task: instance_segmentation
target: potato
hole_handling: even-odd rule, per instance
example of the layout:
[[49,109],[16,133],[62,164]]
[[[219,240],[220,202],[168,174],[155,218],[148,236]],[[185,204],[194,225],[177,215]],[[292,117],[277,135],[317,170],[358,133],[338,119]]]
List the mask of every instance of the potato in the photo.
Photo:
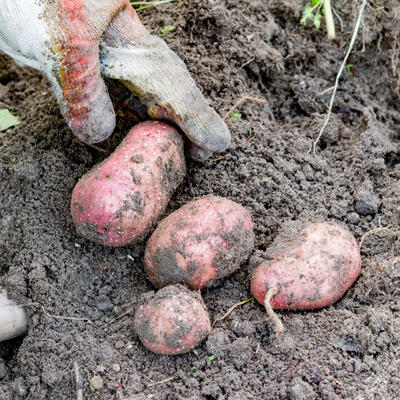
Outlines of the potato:
[[139,307],[135,314],[134,321],[134,327],[139,338],[145,347],[155,353],[167,355],[173,355],[185,353],[189,351],[208,336],[211,331],[211,326],[208,314],[199,293],[189,291],[186,287],[179,285],[174,285],[165,287],[157,292],[150,302]]
[[158,288],[177,283],[183,284],[194,290],[198,290],[211,285],[217,280],[225,277],[239,268],[241,264],[247,260],[254,245],[253,224],[249,212],[240,205],[227,199],[213,196],[209,196],[190,202],[164,219],[158,226],[148,241],[144,258],[149,280]]
[[71,203],[71,212],[78,234],[94,242],[109,246],[121,246],[135,242],[144,237],[164,211],[171,195],[183,180],[186,169],[183,151],[183,142],[182,138],[175,128],[165,123],[154,121],[149,121],[137,125],[133,128],[115,151],[105,160],[97,165],[80,179],[73,191]]
[[312,223],[300,232],[292,232],[290,241],[284,240],[279,236],[275,241],[275,248],[269,251],[272,255],[270,260],[262,262],[255,270],[252,277],[251,288],[255,298],[264,306],[267,290],[275,289],[276,293],[271,300],[272,307],[276,309],[299,309],[304,310],[325,307],[337,301],[351,286],[360,274],[361,266],[360,252],[356,241],[352,234],[337,224],[328,222]]

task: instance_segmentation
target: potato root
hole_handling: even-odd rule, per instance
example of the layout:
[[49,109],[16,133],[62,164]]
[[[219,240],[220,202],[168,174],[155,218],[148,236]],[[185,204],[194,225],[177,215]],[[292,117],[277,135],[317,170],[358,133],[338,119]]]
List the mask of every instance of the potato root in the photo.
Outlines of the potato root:
[[154,353],[166,355],[173,355],[185,353],[189,351],[208,336],[211,331],[211,326],[208,314],[199,293],[192,292],[182,285],[175,285],[173,286],[168,286],[158,291],[152,299],[146,304],[140,306],[136,312],[134,319],[134,328],[139,338],[145,347]]
[[109,246],[121,246],[135,242],[144,237],[164,211],[171,195],[183,180],[186,169],[183,151],[183,142],[182,138],[175,128],[165,123],[154,121],[149,121],[137,125],[133,128],[115,151],[105,160],[83,176],[76,185],[73,191],[71,203],[71,212],[78,234],[94,242]]
[[360,252],[356,241],[352,234],[337,224],[325,222],[311,224],[301,231],[292,233],[292,240],[283,244],[284,240],[280,237],[275,240],[276,248],[280,247],[279,251],[271,250],[272,258],[261,263],[254,271],[251,283],[251,289],[255,298],[264,305],[268,290],[275,290],[276,294],[271,298],[271,304],[274,309],[297,309],[304,310],[325,307],[339,300],[352,285],[360,274],[361,266]]
[[247,260],[254,245],[253,224],[249,212],[239,204],[224,198],[213,196],[208,196],[191,202],[185,205],[164,219],[158,226],[148,241],[144,258],[149,280],[158,288],[172,284],[181,283],[194,290],[198,290],[211,285],[217,280],[225,277],[236,270]]

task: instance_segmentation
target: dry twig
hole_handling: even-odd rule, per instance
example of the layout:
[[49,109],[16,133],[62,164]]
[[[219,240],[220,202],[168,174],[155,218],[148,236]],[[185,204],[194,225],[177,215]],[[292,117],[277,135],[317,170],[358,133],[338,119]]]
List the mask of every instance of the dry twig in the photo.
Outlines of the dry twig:
[[160,381],[149,384],[147,387],[151,387],[157,385],[169,382],[175,379],[175,377],[171,377]]
[[231,314],[234,309],[241,305],[246,304],[246,303],[251,301],[254,300],[254,297],[251,298],[241,302],[239,302],[235,304],[231,307],[229,309],[222,317],[215,320],[214,321],[212,325],[212,326],[216,325],[214,324],[223,320]]
[[222,120],[226,120],[236,108],[246,101],[251,101],[260,103],[265,104],[267,101],[264,99],[256,98],[248,96],[244,96],[238,100],[225,115]]
[[83,400],[83,388],[82,381],[80,375],[78,363],[75,360],[74,362],[74,369],[76,388],[76,400]]

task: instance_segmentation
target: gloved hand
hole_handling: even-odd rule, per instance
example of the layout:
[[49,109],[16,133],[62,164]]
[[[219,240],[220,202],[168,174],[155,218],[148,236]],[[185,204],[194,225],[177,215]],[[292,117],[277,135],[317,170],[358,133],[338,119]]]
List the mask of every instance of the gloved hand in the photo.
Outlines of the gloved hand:
[[230,144],[230,133],[222,119],[208,105],[183,63],[175,53],[171,51],[163,40],[149,34],[140,21],[128,0],[1,0],[0,15],[0,49],[19,61],[44,72],[49,78],[63,114],[74,133],[85,143],[95,143],[105,140],[115,128],[115,115],[107,89],[101,75],[120,80],[146,105],[149,116],[156,119],[172,119],[193,143],[192,152],[197,158],[205,158],[215,151],[224,151]]

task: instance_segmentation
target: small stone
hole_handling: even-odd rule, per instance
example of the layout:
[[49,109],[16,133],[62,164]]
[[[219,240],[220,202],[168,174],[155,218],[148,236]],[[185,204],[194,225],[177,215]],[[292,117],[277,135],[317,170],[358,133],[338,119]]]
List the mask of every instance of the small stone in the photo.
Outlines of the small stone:
[[356,199],[355,208],[356,212],[360,215],[366,216],[369,215],[374,215],[377,213],[378,209],[378,200],[374,193],[367,191],[363,191],[359,192]]
[[106,366],[100,365],[99,364],[96,368],[97,372],[104,372],[106,368],[104,367]]
[[245,165],[241,165],[238,169],[237,171],[240,178],[244,180],[248,178],[249,178],[250,174],[248,169]]
[[115,372],[118,372],[122,369],[121,368],[119,364],[113,364],[113,365],[112,367]]
[[360,219],[359,215],[357,213],[353,212],[347,216],[347,221],[352,224],[357,225],[359,223]]
[[103,380],[100,376],[96,375],[90,379],[90,385],[94,388],[92,389],[98,390],[102,388],[103,386]]

